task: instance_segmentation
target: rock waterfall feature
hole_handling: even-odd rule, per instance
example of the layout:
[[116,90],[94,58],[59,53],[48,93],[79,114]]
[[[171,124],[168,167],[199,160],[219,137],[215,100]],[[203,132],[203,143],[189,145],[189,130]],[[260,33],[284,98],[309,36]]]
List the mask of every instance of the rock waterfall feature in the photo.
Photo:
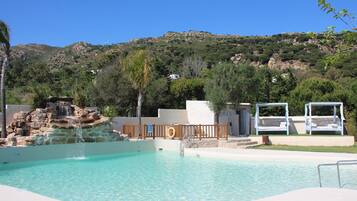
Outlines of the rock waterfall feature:
[[45,108],[37,108],[30,112],[19,112],[14,114],[13,120],[10,125],[7,126],[8,137],[6,139],[2,139],[2,144],[9,146],[30,146],[37,145],[60,144],[72,143],[93,142],[100,142],[125,140],[126,138],[118,133],[113,132],[108,118],[101,115],[99,113],[96,109],[88,108],[81,108],[72,104],[72,98],[60,98],[52,97],[49,98]]

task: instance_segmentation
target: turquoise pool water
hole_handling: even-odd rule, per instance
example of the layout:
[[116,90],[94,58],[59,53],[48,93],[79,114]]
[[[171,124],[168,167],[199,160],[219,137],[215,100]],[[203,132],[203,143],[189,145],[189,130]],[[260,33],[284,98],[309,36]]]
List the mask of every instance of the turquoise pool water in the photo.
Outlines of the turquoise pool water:
[[[0,165],[0,183],[25,189],[64,201],[87,201],[96,200],[100,201],[119,200],[131,201],[168,200],[204,200],[221,201],[235,200],[246,201],[273,195],[300,188],[311,187],[318,187],[318,181],[315,163],[260,162],[252,161],[236,161],[200,158],[196,157],[180,157],[178,153],[162,152],[151,152],[147,153],[134,153],[95,157],[90,157],[83,160],[69,159]],[[335,169],[328,168],[323,170],[324,182],[328,186],[337,186]],[[343,181],[352,180],[357,181],[357,170],[344,169],[342,174],[347,176],[343,177]],[[326,179],[328,174],[331,179]]]

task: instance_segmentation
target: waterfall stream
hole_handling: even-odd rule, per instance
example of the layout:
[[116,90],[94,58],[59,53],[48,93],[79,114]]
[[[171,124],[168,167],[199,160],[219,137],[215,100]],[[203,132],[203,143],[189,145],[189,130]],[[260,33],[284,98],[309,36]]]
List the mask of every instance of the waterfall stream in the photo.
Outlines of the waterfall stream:
[[73,126],[73,129],[75,137],[75,147],[76,147],[71,158],[72,159],[78,160],[82,160],[85,159],[85,141],[83,137],[83,130],[80,121],[72,118],[68,118],[68,122],[69,126]]
[[76,137],[76,143],[81,143],[85,142],[84,138],[83,137],[83,131],[81,125],[82,124],[78,121],[75,128],[74,129]]

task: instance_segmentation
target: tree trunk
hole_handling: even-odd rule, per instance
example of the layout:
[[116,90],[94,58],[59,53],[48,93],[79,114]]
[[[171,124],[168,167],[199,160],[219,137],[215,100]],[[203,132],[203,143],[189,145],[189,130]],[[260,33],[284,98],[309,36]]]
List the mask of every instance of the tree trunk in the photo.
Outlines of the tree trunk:
[[1,94],[1,102],[3,118],[2,125],[1,136],[2,138],[6,138],[7,137],[6,128],[6,102],[5,85],[5,70],[8,64],[8,57],[6,54],[2,65],[1,76],[1,82],[0,86]]
[[214,115],[214,122],[215,124],[219,124],[219,112],[215,112]]
[[137,109],[137,116],[139,120],[139,132],[138,139],[141,134],[142,136],[142,128],[141,115],[141,111],[143,99],[143,96],[142,91],[139,90],[138,96]]

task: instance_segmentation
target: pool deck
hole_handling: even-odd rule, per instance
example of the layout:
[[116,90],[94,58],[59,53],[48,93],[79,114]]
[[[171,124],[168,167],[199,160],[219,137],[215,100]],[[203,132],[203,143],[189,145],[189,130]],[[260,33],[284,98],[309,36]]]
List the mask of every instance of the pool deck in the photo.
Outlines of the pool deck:
[[318,163],[335,162],[339,160],[357,160],[357,154],[339,153],[334,153],[312,152],[293,151],[271,150],[245,149],[234,149],[215,147],[213,148],[191,148],[185,149],[185,155],[190,156],[206,157],[220,159],[237,160],[262,161],[309,161]]
[[282,194],[265,198],[256,200],[257,201],[311,201],[320,201],[318,200],[325,201],[355,201],[357,197],[357,190],[346,189],[332,188],[304,188],[306,189],[301,189],[292,191]]
[[31,201],[58,201],[58,200],[41,195],[28,191],[4,185],[0,185],[0,188],[1,200],[12,201],[20,201],[24,200]]
[[[319,200],[328,201],[355,201],[357,196],[357,190],[346,189],[332,188],[306,188],[292,191],[278,195],[256,200],[257,201],[302,201],[300,200],[309,201],[315,201]],[[2,196],[2,200],[11,201],[27,200],[28,201],[58,201],[58,200],[24,190],[4,185],[0,185],[0,192]]]

